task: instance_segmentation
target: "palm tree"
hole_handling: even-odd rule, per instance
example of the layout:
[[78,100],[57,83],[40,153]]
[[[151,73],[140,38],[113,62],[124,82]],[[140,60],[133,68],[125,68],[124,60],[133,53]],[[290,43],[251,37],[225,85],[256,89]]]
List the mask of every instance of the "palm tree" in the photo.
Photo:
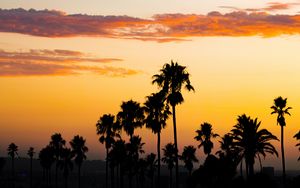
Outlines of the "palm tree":
[[65,188],[69,187],[68,186],[68,177],[71,170],[72,172],[73,166],[72,157],[73,159],[74,155],[71,150],[70,148],[63,148],[61,152],[61,159],[58,164],[58,166],[59,166],[62,171],[63,169],[63,176],[65,180]]
[[[118,176],[119,173],[118,172],[120,171],[120,187],[123,188],[124,184],[123,178],[125,169],[124,170],[125,166],[126,157],[127,157],[125,141],[121,139],[117,140],[113,143],[112,148],[109,155],[111,159],[115,161],[117,168],[117,175]],[[117,182],[117,187],[119,187],[119,178],[117,176]]]
[[288,98],[283,99],[281,96],[275,99],[274,100],[274,105],[270,107],[274,111],[270,113],[273,114],[277,114],[277,125],[279,124],[281,128],[281,153],[282,161],[283,183],[285,183],[286,176],[285,167],[285,163],[284,144],[284,126],[286,126],[285,117],[286,114],[291,115],[289,112],[289,110],[293,108],[289,107],[286,107],[287,99]]
[[166,121],[171,113],[169,110],[169,106],[165,104],[165,98],[163,94],[164,93],[158,92],[160,93],[154,93],[147,97],[147,99],[145,103],[144,104],[144,109],[146,114],[145,123],[147,128],[151,129],[154,134],[157,134],[157,152],[158,160],[157,183],[157,187],[159,188],[160,186],[160,166],[161,168],[160,161],[161,161],[160,148],[161,136],[160,138],[161,130],[165,128],[166,124]]
[[34,148],[32,147],[30,147],[27,153],[28,157],[29,155],[30,161],[30,187],[32,188],[32,167],[33,157],[35,153]]
[[259,155],[266,157],[266,153],[274,154],[278,157],[278,154],[274,146],[269,142],[273,140],[279,140],[272,133],[265,129],[259,129],[261,122],[258,122],[257,118],[254,120],[244,114],[238,117],[237,123],[231,131],[233,138],[234,145],[238,148],[239,154],[241,157],[245,158],[246,166],[246,172],[247,176],[254,176],[254,169],[255,157]]
[[114,142],[115,142],[115,137],[120,137],[120,135],[116,132],[119,128],[117,122],[115,122],[115,116],[110,114],[104,114],[104,115],[100,117],[96,124],[97,131],[97,135],[100,135],[99,141],[103,144],[105,143],[106,153],[106,187],[108,187],[108,156],[109,150]]
[[13,143],[11,143],[8,147],[8,149],[7,147],[8,154],[11,158],[12,162],[12,167],[11,165],[12,169],[12,184],[13,188],[15,186],[14,177],[15,173],[14,172],[14,162],[15,156],[18,156],[17,150],[18,152],[18,146]]
[[81,167],[83,162],[87,158],[85,154],[86,153],[88,152],[88,148],[85,144],[86,140],[81,136],[77,135],[78,136],[74,136],[74,137],[70,142],[70,147],[71,145],[73,155],[75,155],[75,163],[78,167],[78,187],[80,188]]
[[[294,138],[295,138],[300,141],[300,130],[295,136],[294,134]],[[299,147],[299,152],[300,150],[300,142],[295,145]],[[300,161],[300,157],[299,156],[298,161]]]
[[208,155],[210,155],[211,151],[212,150],[214,146],[212,141],[210,140],[213,138],[215,138],[219,136],[218,134],[213,133],[212,129],[212,125],[206,122],[200,125],[200,130],[196,130],[197,135],[195,136],[195,140],[199,141],[201,143],[198,145],[198,149],[199,148],[203,147],[204,153]]
[[198,162],[198,160],[195,154],[196,150],[196,148],[194,146],[190,145],[189,146],[185,146],[181,156],[180,155],[180,159],[184,162],[185,165],[184,165],[187,170],[188,170],[189,174],[189,176],[191,176],[193,168],[193,164],[194,162]]
[[48,145],[40,151],[39,156],[40,163],[43,169],[43,175],[44,179],[46,176],[46,186],[48,187],[50,183],[51,177],[51,167],[54,162],[55,162],[54,149],[50,146]]
[[177,150],[174,144],[170,143],[169,143],[163,148],[164,156],[162,159],[162,160],[166,165],[167,163],[167,166],[169,170],[170,174],[169,179],[170,177],[170,181],[169,184],[170,188],[172,188],[172,170],[176,162],[176,156]]
[[147,175],[151,181],[151,188],[155,187],[154,186],[154,182],[153,184],[154,179],[154,175],[156,168],[156,166],[158,162],[158,160],[156,160],[156,155],[153,153],[151,153],[146,156],[146,161],[148,168]]
[[136,128],[140,128],[143,126],[144,120],[144,111],[143,109],[138,102],[130,100],[126,102],[123,102],[121,105],[121,110],[117,115],[118,122],[120,122],[120,124],[124,130],[130,137],[130,140],[134,134],[135,127]]
[[152,84],[156,83],[164,94],[166,95],[167,101],[172,107],[173,122],[174,134],[174,143],[176,150],[175,166],[176,174],[176,187],[180,186],[179,185],[178,168],[178,149],[177,138],[176,115],[176,105],[180,104],[184,102],[184,99],[181,93],[181,90],[183,86],[189,91],[194,91],[194,89],[190,82],[189,75],[187,71],[185,66],[181,66],[176,62],[175,64],[172,60],[170,64],[165,64],[161,70],[160,68],[160,74],[157,74],[153,76]]
[[142,142],[141,137],[137,136],[133,136],[132,138],[131,136],[129,143],[126,144],[127,154],[127,163],[129,172],[128,173],[129,183],[129,187],[132,187],[132,181],[133,171],[132,173],[133,167],[135,167],[136,166],[139,159],[140,154],[143,154],[144,152],[143,147],[145,143]]
[[58,180],[57,182],[58,178],[58,164],[60,159],[61,153],[64,147],[66,142],[62,137],[60,133],[56,133],[51,136],[50,146],[53,147],[54,155],[56,163],[55,170],[55,187],[57,188],[58,186]]

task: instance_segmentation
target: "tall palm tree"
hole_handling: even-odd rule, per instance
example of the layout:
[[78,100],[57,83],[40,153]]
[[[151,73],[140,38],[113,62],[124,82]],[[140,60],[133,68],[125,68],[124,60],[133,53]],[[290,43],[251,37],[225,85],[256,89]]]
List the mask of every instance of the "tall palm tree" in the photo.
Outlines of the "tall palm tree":
[[261,122],[258,122],[257,118],[254,120],[244,114],[238,117],[237,123],[231,131],[233,138],[234,143],[240,153],[238,154],[245,158],[246,166],[246,172],[247,176],[254,176],[254,168],[255,158],[259,155],[266,157],[266,153],[274,154],[278,157],[278,154],[275,148],[270,141],[277,140],[279,139],[266,129],[259,129]]
[[143,147],[145,143],[143,143],[141,137],[137,136],[133,136],[132,138],[131,136],[129,143],[126,144],[127,154],[127,161],[128,169],[129,187],[132,187],[133,168],[134,167],[136,166],[139,159],[140,154],[143,154],[144,152]]
[[164,155],[163,153],[164,157],[163,156],[162,160],[167,166],[169,170],[170,175],[169,176],[169,184],[170,188],[174,187],[172,185],[172,170],[176,162],[176,156],[177,150],[174,144],[170,143],[168,143],[163,149]]
[[[300,130],[298,133],[294,135],[294,139],[295,138],[300,141]],[[295,145],[299,147],[299,152],[300,150],[300,142]],[[300,161],[300,157],[299,156],[298,161]]]
[[15,177],[14,161],[16,156],[18,156],[17,150],[18,152],[18,146],[13,143],[11,143],[8,147],[7,149],[8,153],[8,154],[11,158],[12,164],[11,168],[12,166],[12,184],[13,188],[15,186],[15,182],[14,182],[15,180],[14,175]]
[[56,133],[51,136],[50,146],[53,147],[54,155],[56,163],[55,168],[55,187],[57,188],[58,186],[58,164],[60,159],[61,153],[64,147],[66,142],[62,137],[60,133]]
[[86,153],[88,152],[88,148],[85,144],[86,140],[81,136],[77,135],[78,136],[74,136],[74,138],[70,141],[70,145],[72,149],[72,152],[75,157],[75,163],[78,167],[78,187],[80,188],[81,182],[80,183],[81,171],[81,167],[84,160],[86,160]]
[[35,153],[34,148],[32,147],[30,147],[27,153],[28,157],[29,155],[30,161],[30,187],[32,188],[32,167],[33,157]]
[[143,125],[145,116],[144,115],[144,111],[143,109],[138,102],[132,100],[128,100],[130,101],[124,102],[121,105],[121,110],[117,115],[117,117],[118,121],[126,133],[132,138],[134,134],[134,130],[137,128],[141,128]]
[[193,164],[194,162],[198,162],[198,160],[195,154],[196,150],[196,148],[194,146],[190,145],[189,146],[185,146],[181,156],[180,155],[180,159],[184,162],[185,165],[184,165],[187,170],[188,170],[189,174],[189,176],[191,176],[193,168]]
[[210,140],[213,138],[215,138],[219,136],[218,134],[213,133],[212,129],[212,125],[206,122],[204,122],[204,123],[200,125],[200,129],[198,130],[196,130],[197,135],[195,136],[195,140],[199,141],[201,143],[197,146],[200,148],[203,147],[204,153],[208,155],[210,155],[211,152],[214,146],[212,141]]
[[282,175],[283,179],[283,183],[285,183],[286,176],[285,167],[285,163],[284,144],[284,126],[286,126],[285,117],[286,113],[287,115],[291,115],[289,112],[289,110],[293,108],[289,107],[286,107],[287,99],[288,98],[283,99],[280,95],[278,98],[274,99],[274,105],[270,107],[273,111],[272,110],[271,114],[277,114],[277,125],[279,124],[281,128],[281,148],[282,166],[282,170],[283,174]]
[[109,150],[112,146],[112,145],[115,141],[115,137],[120,137],[120,136],[117,132],[118,128],[119,130],[118,124],[115,120],[115,116],[110,114],[103,114],[105,115],[101,116],[99,120],[97,121],[96,126],[97,135],[100,135],[99,141],[103,144],[105,143],[106,153],[106,188],[108,187],[108,158]]
[[179,185],[178,168],[178,149],[177,138],[176,115],[176,105],[180,104],[184,102],[184,99],[181,93],[182,87],[183,87],[189,91],[194,91],[194,89],[190,82],[189,75],[187,71],[185,66],[181,66],[176,62],[175,64],[172,60],[170,64],[165,64],[161,70],[160,68],[160,74],[157,74],[153,76],[153,78],[152,83],[158,85],[162,92],[166,95],[168,103],[171,105],[172,109],[173,120],[174,136],[174,144],[177,152],[176,155],[175,163],[176,179],[176,187],[180,186]]
[[74,156],[70,148],[63,148],[60,154],[61,155],[61,159],[58,164],[58,165],[62,171],[63,169],[63,175],[65,182],[65,188],[69,187],[68,186],[68,177],[70,173],[73,169],[73,164],[72,159]]
[[147,128],[151,129],[154,134],[157,134],[157,152],[158,160],[157,183],[157,187],[159,188],[160,186],[160,171],[161,163],[160,165],[161,157],[160,151],[161,135],[161,130],[165,128],[166,124],[166,121],[171,113],[169,110],[169,106],[165,104],[166,99],[163,93],[159,92],[160,93],[154,93],[147,97],[147,99],[144,105],[145,115],[146,113],[145,123]]
[[52,147],[48,145],[40,151],[39,156],[40,163],[43,169],[43,173],[44,177],[46,180],[46,186],[48,187],[50,183],[51,177],[51,167],[54,162],[55,162],[54,151],[53,147]]

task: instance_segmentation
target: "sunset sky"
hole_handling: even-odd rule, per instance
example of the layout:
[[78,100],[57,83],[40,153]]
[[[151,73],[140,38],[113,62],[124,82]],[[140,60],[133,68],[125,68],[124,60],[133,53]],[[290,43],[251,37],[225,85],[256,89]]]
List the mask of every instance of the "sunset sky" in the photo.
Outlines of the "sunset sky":
[[[0,156],[6,155],[6,149],[9,143],[14,142],[19,146],[21,156],[26,156],[26,152],[31,145],[38,151],[48,143],[52,134],[58,131],[68,142],[75,135],[79,134],[86,138],[90,150],[88,154],[89,159],[105,159],[104,148],[98,141],[95,125],[100,116],[106,113],[116,114],[120,109],[121,102],[132,99],[144,104],[146,96],[158,90],[157,86],[151,85],[151,78],[165,64],[173,60],[187,67],[195,93],[183,92],[185,102],[177,107],[178,135],[180,153],[185,145],[199,145],[194,139],[196,130],[203,121],[211,123],[215,132],[222,135],[230,131],[236,123],[237,116],[245,113],[262,121],[261,128],[266,128],[280,138],[280,127],[276,125],[276,116],[270,114],[274,98],[280,96],[288,98],[288,105],[293,107],[285,129],[285,138],[287,170],[300,169],[300,163],[296,161],[300,153],[295,146],[296,142],[293,137],[300,129],[300,6],[300,0],[283,1],[239,0],[222,1],[218,0],[203,1],[197,0],[77,0],[68,1],[64,0],[1,0],[0,9]],[[146,152],[155,152],[156,138],[149,129],[136,130],[144,138]],[[172,122],[169,120],[167,127],[162,133],[162,146],[173,141]],[[279,170],[281,165],[279,158],[268,156],[263,164],[274,166]],[[197,150],[200,161],[204,161],[203,150]],[[219,148],[219,142],[215,141],[215,150]],[[280,153],[279,142],[274,143]]]

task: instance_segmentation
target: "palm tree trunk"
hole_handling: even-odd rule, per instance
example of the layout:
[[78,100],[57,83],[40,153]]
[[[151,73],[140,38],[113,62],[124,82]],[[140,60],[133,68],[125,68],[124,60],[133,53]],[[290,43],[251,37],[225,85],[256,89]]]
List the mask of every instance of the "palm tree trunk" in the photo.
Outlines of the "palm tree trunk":
[[285,185],[286,176],[285,167],[285,161],[284,146],[284,126],[281,126],[281,146],[282,162],[282,172],[283,184]]
[[58,180],[57,182],[58,176],[58,161],[56,158],[56,162],[55,175],[55,187],[57,188],[58,186]]
[[248,180],[249,174],[249,168],[248,161],[245,159],[246,173],[246,177]]
[[81,186],[81,165],[78,165],[78,188],[82,187]]
[[30,188],[32,188],[32,174],[33,176],[32,169],[32,164],[33,160],[31,156],[30,159]]
[[106,185],[105,183],[106,188],[108,188],[108,149],[106,146]]
[[260,165],[260,168],[261,174],[263,170],[261,158],[259,154],[258,153],[258,157]]
[[240,174],[242,178],[243,176],[243,157],[241,160],[240,169]]
[[120,188],[124,188],[124,175],[123,168],[120,163]]
[[14,156],[12,159],[12,187],[14,188],[15,186],[15,180],[14,173],[15,175],[14,168]]
[[69,187],[68,186],[68,179],[66,175],[65,177],[65,188]]
[[119,188],[119,165],[117,165],[117,173],[116,171],[117,179],[117,188]]
[[170,173],[169,182],[170,180],[169,184],[170,188],[172,188],[172,169],[170,169]]
[[111,188],[114,188],[114,167],[112,167],[110,168],[111,172]]
[[[157,178],[157,188],[160,188],[160,174],[161,162],[160,164],[161,159],[160,152],[160,141],[161,143],[160,138],[160,132],[158,132],[157,135],[158,135],[157,142],[157,147],[158,163]],[[152,180],[153,182],[153,177]],[[153,188],[153,186],[151,187]]]
[[176,114],[175,105],[172,105],[173,122],[174,134],[174,143],[176,151],[175,158],[175,187],[178,188],[179,186],[179,179],[178,164],[178,152],[177,137],[176,121]]

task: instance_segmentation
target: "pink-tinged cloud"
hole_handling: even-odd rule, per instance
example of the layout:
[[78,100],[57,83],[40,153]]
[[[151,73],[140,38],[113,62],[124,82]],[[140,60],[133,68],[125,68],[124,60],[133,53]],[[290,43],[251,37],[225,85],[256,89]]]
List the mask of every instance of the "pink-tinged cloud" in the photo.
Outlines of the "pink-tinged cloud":
[[0,50],[0,76],[40,76],[44,75],[51,76],[57,75],[62,76],[79,74],[90,73],[101,75],[110,76],[119,76],[121,77],[133,75],[140,73],[140,71],[124,68],[111,66],[107,66],[106,64],[118,61],[122,61],[122,59],[114,58],[92,58],[81,52],[76,51],[62,50],[32,50],[25,52],[11,52]]
[[282,35],[291,35],[300,34],[300,15],[282,15],[278,14],[274,15],[263,12],[255,12],[235,11],[230,13],[222,14],[218,12],[212,12],[206,15],[188,14],[163,14],[155,15],[150,19],[146,19],[123,16],[95,16],[78,14],[74,15],[69,15],[64,12],[44,10],[39,11],[33,10],[14,9],[10,10],[0,10],[0,32],[10,32],[26,34],[35,36],[54,37],[94,36],[123,39],[133,39],[145,41],[154,41],[161,42],[180,41],[185,40],[189,37],[222,36],[257,36],[270,37]]
[[244,9],[232,6],[220,6],[220,8],[231,9],[229,10],[238,11],[243,11],[254,12],[271,11],[287,10],[300,5],[300,3],[289,3],[273,2],[269,2],[265,7],[259,8],[248,8]]

